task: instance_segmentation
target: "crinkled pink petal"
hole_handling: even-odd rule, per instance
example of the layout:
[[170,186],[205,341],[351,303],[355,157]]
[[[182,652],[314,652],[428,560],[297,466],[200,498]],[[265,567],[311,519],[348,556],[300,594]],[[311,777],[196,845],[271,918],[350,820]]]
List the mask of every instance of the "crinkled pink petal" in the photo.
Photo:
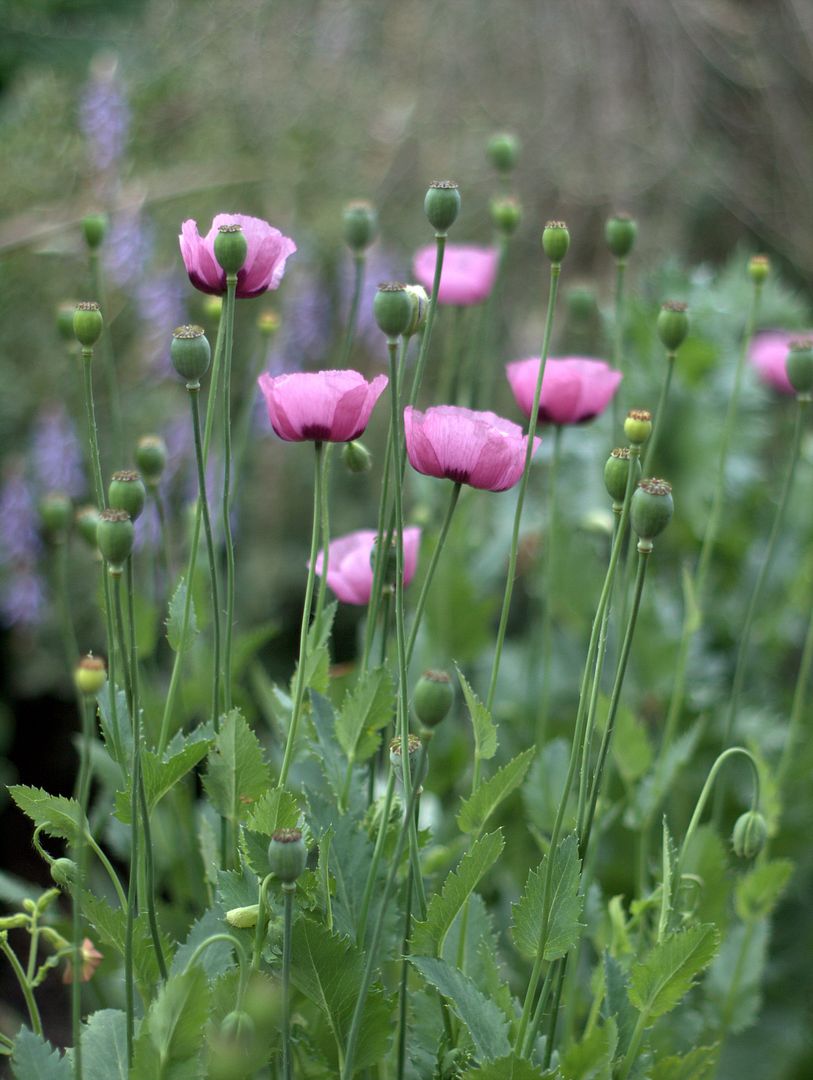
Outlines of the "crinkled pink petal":
[[245,264],[238,274],[236,294],[237,298],[251,298],[278,287],[283,275],[287,257],[297,250],[295,243],[262,219],[237,213],[217,214],[207,235],[200,238],[196,222],[190,220],[183,223],[179,239],[185,267],[194,286],[204,292],[221,295],[226,291],[225,275],[214,257],[214,243],[220,226],[239,223],[247,241],[247,254]]
[[351,370],[340,370],[309,373],[299,372],[272,377],[266,373],[260,376],[258,383],[265,398],[272,427],[279,436],[288,441],[349,441],[361,435],[366,427],[373,407],[389,381],[385,375],[379,375],[370,383],[358,372]]
[[[377,534],[374,530],[360,530],[332,540],[329,546],[327,583],[338,599],[345,603],[356,605],[366,605],[369,601],[373,580],[372,558]],[[419,527],[410,527],[404,530],[404,585],[410,583],[416,571],[421,532]],[[316,574],[322,576],[324,563],[324,552],[320,550],[315,565]]]
[[[438,294],[438,303],[460,306],[469,306],[483,302],[491,292],[496,278],[499,256],[496,248],[486,248],[469,245],[446,244]],[[433,286],[436,261],[436,245],[432,244],[419,249],[414,256],[413,268],[416,279],[430,294]]]
[[754,337],[749,353],[749,360],[756,369],[762,381],[782,394],[794,394],[795,392],[787,376],[786,361],[790,342],[808,336],[803,333],[795,333],[771,331],[760,333]]
[[[603,412],[613,397],[623,376],[604,361],[580,357],[548,358],[544,373],[538,413],[539,421],[562,425],[586,422]],[[531,414],[540,362],[538,357],[508,363],[506,373],[519,408],[528,418]]]

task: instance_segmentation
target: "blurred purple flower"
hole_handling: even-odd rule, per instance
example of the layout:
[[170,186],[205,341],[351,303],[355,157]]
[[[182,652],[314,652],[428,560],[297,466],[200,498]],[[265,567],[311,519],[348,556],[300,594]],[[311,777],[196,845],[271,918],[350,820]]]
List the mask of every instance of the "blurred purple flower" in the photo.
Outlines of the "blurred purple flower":
[[273,375],[302,370],[310,365],[323,366],[332,340],[331,309],[329,291],[325,285],[313,271],[303,270],[300,265],[294,287],[286,292],[282,304],[280,328],[273,340],[266,368]]
[[0,493],[0,565],[5,570],[0,588],[0,617],[5,625],[34,625],[41,620],[45,605],[45,588],[36,568],[36,560],[41,550],[37,512],[32,492],[25,479],[22,467],[15,464],[11,469]]
[[20,564],[4,583],[0,595],[0,618],[6,626],[34,626],[41,623],[44,615],[46,600],[44,584],[33,564]]
[[34,472],[39,490],[43,494],[53,491],[61,491],[76,499],[85,493],[87,487],[84,472],[82,454],[74,426],[62,404],[51,404],[42,409],[37,418],[34,431],[32,453]]
[[140,551],[146,548],[159,551],[161,544],[161,534],[160,521],[154,499],[150,498],[145,506],[144,510],[135,523],[134,549]]
[[185,473],[190,470],[195,476],[194,461],[194,443],[190,416],[188,410],[183,413],[179,413],[167,426],[163,432],[163,437],[167,447],[167,461],[161,482],[169,487],[180,478],[186,484]]
[[112,216],[109,236],[104,248],[104,263],[106,271],[115,285],[122,289],[133,286],[145,278],[153,247],[152,228],[144,221],[140,207],[120,210]]
[[79,125],[86,140],[89,158],[96,171],[102,173],[109,172],[120,163],[126,145],[130,123],[130,111],[118,72],[118,62],[115,56],[105,54],[94,59],[88,81],[80,98]]
[[142,353],[145,365],[152,374],[162,377],[171,375],[174,370],[171,363],[169,346],[173,329],[187,321],[185,305],[183,299],[185,292],[181,279],[174,273],[165,271],[151,274],[136,286],[136,303],[144,334]]

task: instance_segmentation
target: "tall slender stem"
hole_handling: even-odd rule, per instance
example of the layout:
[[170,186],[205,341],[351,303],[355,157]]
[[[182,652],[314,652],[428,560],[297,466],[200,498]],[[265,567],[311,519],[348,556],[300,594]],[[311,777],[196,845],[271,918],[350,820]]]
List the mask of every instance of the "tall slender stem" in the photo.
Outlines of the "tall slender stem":
[[478,409],[482,400],[486,403],[486,408],[490,407],[496,366],[495,359],[491,352],[495,345],[497,321],[495,313],[499,310],[499,305],[505,273],[505,265],[508,251],[509,237],[504,232],[500,232],[497,238],[499,256],[494,284],[485,303],[484,322],[480,342],[481,377],[472,379],[471,392],[471,408]]
[[348,366],[356,328],[359,307],[365,272],[366,260],[366,255],[364,251],[354,253],[354,281],[352,297],[341,356],[340,368],[344,368]]
[[411,389],[409,399],[409,404],[414,407],[416,403],[422,382],[432,336],[438,301],[438,295],[442,272],[446,241],[446,234],[436,234],[436,256],[433,283],[427,314]]
[[290,1037],[290,1018],[291,1014],[290,999],[291,953],[294,898],[297,885],[293,882],[285,882],[282,886],[283,892],[284,912],[282,967],[282,1022],[283,1080],[292,1080],[293,1072]]
[[324,448],[322,458],[321,494],[320,503],[320,541],[323,551],[323,563],[318,588],[314,619],[314,624],[320,627],[326,600],[329,563],[329,549],[330,537],[329,514],[329,470],[332,444],[327,444]]
[[[120,398],[110,326],[106,320],[102,332],[100,343],[105,371],[112,427],[113,449],[114,458],[117,463],[116,468],[121,466],[124,444],[124,433]],[[96,302],[106,311],[106,305],[101,270],[101,261],[98,251],[91,251],[90,258],[91,280]]]
[[461,491],[461,483],[454,483],[450,499],[434,551],[430,561],[417,603],[412,625],[406,646],[406,661],[408,666],[411,660],[424,610],[431,588],[433,578],[448,534],[452,519]]
[[[626,261],[619,257],[615,262],[614,312],[611,365],[624,374],[623,332],[624,326],[624,293]],[[613,429],[617,430],[619,423],[620,394],[616,393],[613,398]]]
[[0,937],[0,950],[8,959],[19,985],[25,1001],[33,1033],[42,1037],[43,1031],[41,1018],[33,991],[20,962],[7,940],[7,932],[1,932]]
[[228,712],[232,707],[231,661],[235,598],[235,560],[230,511],[231,497],[232,449],[231,434],[231,373],[234,331],[234,317],[237,276],[233,274],[227,276],[227,289],[224,306],[225,330],[225,340],[223,352],[223,429],[224,451],[224,475],[222,501],[222,523],[226,554],[226,603],[223,668],[224,711]]
[[807,700],[807,690],[813,665],[813,608],[812,606],[795,686],[785,744],[776,773],[776,782],[777,790],[782,791],[799,739],[800,730],[804,714],[804,707]]
[[650,476],[650,466],[655,459],[658,442],[664,425],[666,409],[677,355],[673,352],[668,352],[666,356],[666,373],[662,383],[661,390],[653,419],[652,431],[647,446],[643,464],[643,476]]
[[395,782],[394,771],[390,768],[384,800],[380,818],[378,831],[361,901],[356,937],[357,946],[363,950],[365,946],[370,903],[375,885],[384,848],[394,794]]
[[549,479],[550,489],[548,499],[549,506],[545,576],[545,598],[542,617],[542,682],[539,713],[537,719],[536,742],[539,747],[544,744],[547,728],[550,703],[550,683],[553,629],[553,611],[556,576],[556,549],[558,525],[558,481],[560,469],[563,426],[558,423],[554,429],[553,451]]

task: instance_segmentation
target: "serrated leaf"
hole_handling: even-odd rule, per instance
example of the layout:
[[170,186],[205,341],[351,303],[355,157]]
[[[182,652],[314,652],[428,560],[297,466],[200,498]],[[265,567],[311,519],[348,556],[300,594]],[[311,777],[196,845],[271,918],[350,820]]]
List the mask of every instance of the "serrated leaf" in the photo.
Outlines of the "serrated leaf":
[[628,1047],[637,1019],[636,1013],[629,1000],[628,991],[629,986],[627,977],[621,965],[609,952],[605,952],[603,959],[603,967],[605,994],[602,1013],[606,1019],[612,1018],[616,1021],[618,1036],[618,1056],[622,1055]]
[[656,766],[644,777],[634,790],[632,801],[625,815],[624,822],[630,829],[638,829],[645,822],[649,821],[666,796],[679,772],[692,756],[702,733],[702,724],[698,721],[690,729],[674,740],[659,760]]
[[239,821],[247,813],[247,808],[261,796],[270,785],[270,772],[257,738],[238,709],[233,709],[223,719],[220,732],[216,737],[208,758],[207,771],[203,781],[204,786],[216,810],[224,817],[233,822]]
[[441,955],[446,936],[457,915],[481,879],[496,861],[505,846],[502,834],[499,830],[481,837],[462,858],[457,868],[446,877],[440,892],[433,895],[429,903],[425,921],[416,923],[413,931],[411,951],[418,954]]
[[630,972],[629,998],[635,1007],[653,1020],[674,1008],[692,986],[697,975],[711,962],[718,948],[719,936],[715,927],[707,923],[671,934],[654,946],[642,961],[633,965]]
[[[81,892],[82,913],[94,928],[102,943],[112,946],[124,957],[126,912],[120,908],[113,909],[106,901],[87,892]],[[133,938],[133,959],[136,982],[142,998],[147,1002],[159,977],[159,972],[146,911],[136,917]],[[162,936],[162,946],[167,962],[171,962],[172,948],[171,942]]]
[[761,989],[766,963],[768,939],[768,922],[763,921],[737,925],[730,929],[704,983],[705,1000],[714,1022],[721,1032],[739,1033],[753,1024],[757,1018],[761,1004]]
[[78,802],[63,796],[53,796],[39,788],[19,785],[7,788],[12,798],[21,811],[49,836],[66,839],[72,844],[88,829],[87,820]]
[[485,825],[488,819],[504,799],[508,797],[522,782],[535,754],[535,748],[531,747],[516,756],[476,789],[469,798],[464,800],[456,818],[457,824],[461,831],[468,833],[479,833]]
[[323,694],[327,692],[329,685],[329,653],[328,644],[338,603],[334,601],[326,606],[319,624],[314,621],[308,630],[304,671],[305,689],[311,689]]
[[[618,709],[615,724],[615,736],[612,743],[612,754],[620,775],[626,784],[632,784],[647,772],[653,760],[653,751],[651,742],[645,726],[630,709],[622,706]],[[604,727],[609,707],[609,699],[601,695],[599,706],[599,721]]]
[[299,824],[300,810],[296,799],[292,793],[283,788],[269,788],[250,809],[246,823],[247,827],[268,837],[275,831],[282,828],[294,828]]
[[141,1024],[135,1044],[131,1080],[167,1080],[185,1066],[195,1067],[203,1048],[203,1035],[208,1019],[210,992],[203,967],[196,965],[182,974],[171,976],[162,987]]
[[544,1071],[534,1066],[525,1059],[513,1054],[508,1055],[476,1069],[468,1069],[462,1075],[461,1080],[545,1080],[552,1079],[556,1074],[549,1071]]
[[69,1061],[44,1038],[23,1026],[14,1041],[14,1050],[11,1066],[15,1080],[73,1080],[73,1069]]
[[592,1031],[579,1042],[568,1047],[561,1059],[560,1065],[562,1080],[612,1080],[612,1064],[616,1053],[618,1034],[615,1020],[611,1017],[604,1025],[593,1027]]
[[[106,748],[111,758],[120,765],[128,768],[132,757],[132,732],[125,691],[118,689],[115,696],[115,719],[111,705],[111,684],[108,680],[97,696],[97,700],[100,724]],[[116,751],[117,743],[121,750],[122,760],[118,759]]]
[[410,956],[410,961],[423,977],[429,983],[450,1003],[454,1012],[469,1031],[478,1059],[487,1062],[506,1056],[510,1053],[507,1022],[496,1004],[479,991],[473,981],[457,969],[439,958]]
[[346,766],[335,736],[335,722],[333,708],[329,700],[319,693],[312,690],[310,695],[312,711],[312,720],[317,739],[317,746],[313,746],[314,753],[318,753],[321,770],[334,795],[339,799],[343,790],[346,770]]
[[[546,744],[533,762],[522,788],[522,798],[526,817],[539,837],[551,834],[563,791],[570,751],[568,743],[564,739],[558,738]],[[576,806],[576,795],[571,791],[566,812],[565,822],[575,820]]]
[[667,930],[672,910],[673,886],[673,880],[677,859],[674,845],[665,815],[662,824],[662,861],[661,884],[661,907],[658,925],[658,940],[662,938]]
[[[209,909],[193,923],[185,940],[178,948],[174,956],[170,975],[182,974],[197,948],[201,943],[211,936],[232,929],[224,926],[222,909],[218,906]],[[197,962],[210,980],[217,978],[234,967],[237,962],[233,946],[225,941],[214,941],[200,955]],[[255,903],[257,894],[255,889],[254,898]]]
[[575,834],[570,834],[560,842],[554,855],[551,883],[551,894],[546,903],[544,886],[547,861],[551,853],[545,856],[537,869],[530,871],[522,897],[512,908],[513,921],[512,934],[515,945],[521,953],[530,958],[535,957],[540,944],[540,935],[544,922],[546,906],[549,912],[547,938],[544,949],[544,959],[550,961],[563,956],[578,940],[584,927],[580,920],[584,898],[579,894],[580,864],[578,853],[578,841]]
[[719,1050],[716,1045],[698,1047],[684,1055],[675,1055],[662,1058],[650,1065],[650,1074],[651,1080],[706,1080],[713,1075],[717,1062]]
[[387,669],[381,667],[365,672],[346,696],[336,719],[336,739],[351,763],[366,761],[377,751],[380,741],[379,732],[392,720],[395,689],[392,679]]
[[[175,754],[163,759],[157,754],[142,747],[141,763],[146,799],[151,813],[171,788],[206,756],[212,741],[207,738],[190,742]],[[129,783],[125,791],[117,791],[115,799],[115,815],[125,824],[131,824],[131,789]]]
[[475,744],[475,755],[482,760],[491,759],[495,754],[498,746],[497,729],[492,719],[490,712],[473,691],[462,672],[457,667],[457,672],[472,725]]
[[121,1010],[103,1009],[91,1014],[82,1032],[82,1052],[83,1080],[129,1080],[126,1038],[126,1014]]
[[[185,580],[182,576],[169,602],[168,615],[166,622],[167,638],[172,649],[176,652],[180,651],[182,646],[183,615],[186,601],[187,589]],[[198,633],[198,627],[194,601],[190,599],[190,609],[186,635],[183,644],[184,651],[190,647]]]
[[751,922],[766,918],[771,914],[782,895],[793,873],[794,865],[790,860],[780,859],[765,862],[757,865],[742,877],[737,884],[735,894],[735,905],[737,913],[744,922]]

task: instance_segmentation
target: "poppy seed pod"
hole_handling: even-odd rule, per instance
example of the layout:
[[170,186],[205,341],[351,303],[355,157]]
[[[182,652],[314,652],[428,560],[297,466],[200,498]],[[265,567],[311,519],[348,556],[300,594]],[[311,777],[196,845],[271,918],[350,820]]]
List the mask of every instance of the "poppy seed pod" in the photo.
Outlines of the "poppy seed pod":
[[104,686],[107,679],[106,666],[102,659],[91,654],[87,654],[80,659],[74,670],[74,685],[81,695],[94,696],[99,693]]
[[143,511],[146,500],[146,488],[138,472],[131,470],[123,470],[113,473],[108,490],[108,499],[111,509],[126,511],[134,523]]
[[94,251],[100,247],[104,240],[108,229],[108,219],[106,215],[99,213],[86,215],[82,221],[82,229],[85,242],[89,250]]
[[307,857],[307,852],[301,831],[297,829],[280,829],[272,834],[268,849],[268,858],[270,871],[285,884],[293,883],[300,877],[305,868]]
[[633,469],[633,484],[637,485],[641,475],[641,464],[637,455],[633,456],[628,448],[614,448],[606,463],[604,470],[604,480],[606,489],[614,504],[622,505],[625,499],[629,472]]
[[152,488],[158,484],[165,468],[167,459],[167,447],[163,439],[157,435],[146,435],[139,440],[135,454],[136,463],[145,483]]
[[637,223],[627,213],[618,213],[611,216],[607,221],[605,227],[605,240],[612,255],[617,259],[625,259],[633,248],[637,234]]
[[227,275],[236,275],[244,266],[248,252],[248,243],[242,227],[238,222],[220,225],[214,240],[214,254],[218,263]]
[[[391,764],[395,773],[399,780],[403,781],[402,754],[402,739],[398,737],[391,740],[389,747],[389,755]],[[416,779],[415,772],[417,756],[421,749],[421,739],[411,733],[408,737],[408,749],[410,776],[414,784]]]
[[349,472],[355,474],[360,474],[370,470],[372,465],[371,455],[361,442],[357,441],[351,441],[344,445],[342,451],[342,459]]
[[349,203],[344,209],[342,218],[344,240],[348,247],[357,255],[363,252],[375,241],[378,230],[378,223],[376,210],[369,201],[359,200]]
[[515,168],[518,162],[521,147],[519,139],[514,134],[502,132],[494,134],[488,141],[486,151],[491,164],[501,173],[509,173]]
[[522,214],[520,202],[513,197],[492,198],[490,205],[492,222],[497,230],[507,236],[513,235],[520,223]]
[[732,835],[732,847],[738,857],[750,859],[756,856],[762,849],[767,839],[768,830],[765,819],[760,812],[752,810],[741,815],[735,823]]
[[545,254],[554,265],[560,264],[566,256],[570,242],[570,235],[565,222],[561,221],[549,221],[545,226],[542,236],[542,246]]
[[449,228],[454,224],[460,209],[461,199],[457,183],[447,180],[433,182],[430,186],[425,197],[424,208],[427,219],[438,235],[445,235]]
[[648,478],[640,481],[631,501],[631,525],[641,541],[650,543],[666,528],[673,514],[673,503],[671,485],[662,479]]
[[809,339],[791,341],[786,361],[786,373],[789,381],[796,392],[801,395],[809,395],[813,388],[813,340]]
[[762,285],[770,274],[770,261],[766,255],[755,255],[749,259],[748,268],[748,272],[751,279],[756,285]]
[[379,327],[389,340],[396,339],[406,333],[413,320],[413,301],[403,284],[394,282],[388,282],[379,284],[374,300],[373,308],[376,321]]
[[73,507],[71,499],[65,492],[53,491],[45,495],[40,502],[39,509],[43,528],[48,537],[54,540],[59,540],[68,532],[73,519]]
[[443,721],[448,714],[454,701],[454,689],[450,676],[444,671],[428,670],[422,675],[415,686],[413,701],[415,713],[418,719],[425,727],[434,728]]
[[96,534],[96,538],[99,550],[104,558],[110,565],[111,572],[120,573],[124,563],[131,553],[134,539],[134,526],[129,514],[122,510],[107,509],[100,513]]
[[624,422],[624,432],[631,445],[642,446],[649,439],[652,429],[651,413],[647,410],[631,410]]
[[656,323],[657,334],[662,343],[669,353],[674,353],[686,339],[689,331],[689,319],[687,305],[681,302],[669,301],[662,305]]
[[202,327],[195,325],[184,325],[173,330],[171,346],[171,358],[176,371],[192,385],[197,384],[209,368],[211,357],[211,349]]
[[82,347],[90,349],[99,341],[103,328],[103,319],[98,302],[87,301],[79,303],[75,306],[73,316],[73,332]]

